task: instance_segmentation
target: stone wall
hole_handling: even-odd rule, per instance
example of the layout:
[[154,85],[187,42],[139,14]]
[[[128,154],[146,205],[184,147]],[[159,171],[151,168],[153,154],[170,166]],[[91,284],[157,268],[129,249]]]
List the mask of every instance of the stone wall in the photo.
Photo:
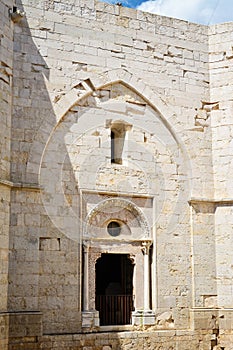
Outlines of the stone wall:
[[[26,97],[22,96],[17,97],[15,116],[21,113],[27,133],[34,135],[34,148],[29,152],[31,138],[24,144],[25,138],[18,138],[22,148],[16,147],[15,156],[22,169],[17,171],[16,177],[26,177],[31,181],[37,181],[38,171],[36,165],[40,160],[40,154],[57,117],[53,114],[52,103],[55,107],[62,96],[75,87],[78,94],[83,87],[77,85],[81,79],[90,78],[91,74],[96,73],[97,84],[101,82],[101,77],[105,71],[116,72],[122,70],[132,73],[136,83],[140,81],[146,84],[162,102],[169,106],[170,116],[164,110],[160,111],[187,145],[193,162],[193,190],[204,195],[212,189],[212,177],[204,176],[205,181],[199,179],[199,173],[204,171],[210,173],[211,160],[208,143],[210,140],[209,131],[201,116],[196,116],[197,110],[202,108],[201,101],[209,101],[208,52],[208,28],[176,20],[138,12],[122,7],[109,5],[102,2],[86,1],[74,1],[69,4],[65,2],[52,2],[33,4],[24,0],[24,7],[28,18],[17,29],[16,40],[27,45],[20,44],[15,51],[15,59],[21,67],[19,73],[22,79],[17,86]],[[198,140],[201,152],[196,152],[191,145]],[[27,175],[25,175],[25,163],[29,153],[30,157],[27,166]],[[48,81],[45,88],[43,74],[47,77]],[[108,30],[106,33],[104,21],[108,21]],[[37,118],[30,119],[31,111]],[[25,54],[29,49],[31,56]],[[36,139],[33,130],[37,130]],[[184,124],[186,129],[186,135],[184,135]],[[22,56],[25,62],[22,66]],[[33,149],[37,147],[36,155]],[[123,78],[123,73],[118,78]],[[75,99],[69,103],[75,103]],[[25,102],[31,105],[26,106]]]
[[1,15],[1,22],[0,42],[1,46],[0,57],[0,75],[1,107],[0,115],[1,121],[1,146],[0,144],[1,153],[0,174],[1,180],[10,180],[10,154],[11,132],[11,111],[12,103],[11,105],[12,87],[13,61],[13,24],[10,18],[9,11],[11,7],[12,1],[1,1],[0,9]]
[[232,133],[233,129],[232,114],[232,99],[231,95],[232,89],[231,79],[233,68],[232,39],[229,35],[233,27],[232,23],[228,23],[224,25],[214,26],[210,28],[210,75],[211,101],[216,101],[218,107],[211,111],[211,122],[213,145],[213,163],[214,177],[215,199],[218,203],[216,204],[215,221],[216,253],[216,268],[218,296],[218,305],[222,307],[232,307],[232,290],[231,286],[232,270],[231,265],[232,257],[232,251],[228,249],[232,241],[231,233],[233,225],[232,219],[233,191],[231,180],[232,168]]
[[[8,294],[8,264],[9,244],[10,206],[10,163],[11,125],[12,93],[12,81],[13,59],[13,25],[10,19],[9,12],[13,1],[6,1],[2,0],[0,4],[1,23],[0,28],[0,122],[1,126],[0,131],[0,214],[0,264],[1,268],[0,275],[0,310],[3,312],[7,312]],[[8,322],[4,313],[0,317],[1,326],[0,339],[0,346],[3,350],[7,349],[8,339]]]
[[[46,272],[40,256],[46,254],[39,251],[40,239],[51,238],[63,243],[64,235],[79,242],[82,223],[76,214],[80,207],[76,186],[97,190],[140,192],[155,195],[157,200],[156,216],[160,219],[156,224],[157,238],[157,270],[152,270],[157,280],[157,297],[153,297],[159,313],[174,308],[175,325],[179,328],[188,327],[189,322],[188,307],[191,303],[192,291],[191,284],[189,210],[187,200],[192,193],[207,196],[212,190],[211,153],[211,132],[207,124],[203,123],[202,114],[198,112],[203,107],[201,101],[209,99],[208,80],[208,28],[176,20],[138,12],[126,8],[93,1],[53,2],[36,2],[18,1],[18,6],[26,12],[26,17],[15,26],[14,77],[12,148],[12,179],[27,186],[26,192],[17,189],[13,196],[12,216],[15,220],[12,226],[12,247],[17,250],[18,258],[12,257],[10,309],[30,310],[38,308],[44,312],[44,332],[64,332],[62,315],[70,314],[69,308],[80,311],[80,299],[75,300],[74,294],[80,298],[79,269],[75,271],[80,259],[80,249],[73,258],[76,263],[70,267],[76,277],[69,303],[64,303],[66,282],[58,283],[53,275],[53,260],[59,266],[61,251],[54,249],[52,258],[46,259]],[[140,189],[136,183],[134,172],[127,166],[121,168],[118,178],[105,168],[98,173],[97,182],[93,184],[92,180],[96,175],[96,168],[91,173],[89,162],[97,156],[93,150],[101,143],[100,152],[108,152],[110,135],[106,133],[106,120],[123,119],[134,125],[130,141],[134,152],[128,151],[127,157],[144,171],[143,178],[151,181],[155,188],[140,180]],[[23,291],[26,281],[21,276],[29,263],[33,286],[27,296]],[[79,327],[77,319],[74,328],[66,320],[67,330],[77,331]],[[42,195],[29,189],[43,187]],[[63,254],[73,254],[67,244]],[[61,273],[66,274],[65,266],[61,263]],[[92,123],[103,125],[95,130]],[[25,246],[30,253],[30,257],[25,256]],[[108,31],[105,30],[104,21],[108,21]],[[154,173],[153,164],[154,158],[157,165]],[[88,98],[93,89],[97,91]],[[160,178],[160,182],[156,183],[155,177]],[[115,176],[114,183],[108,181]],[[81,133],[85,134],[84,139],[80,138]],[[82,167],[76,167],[81,161]],[[129,190],[129,183],[133,184]]]
[[25,345],[15,342],[15,344],[10,346],[9,350],[32,350],[43,349],[50,350],[55,349],[64,350],[68,349],[73,350],[113,350],[144,349],[159,349],[163,350],[184,349],[194,350],[195,349],[210,350],[210,345],[211,334],[207,331],[202,333],[194,332],[187,333],[182,331],[178,331],[148,332],[130,332],[93,334],[79,335],[44,336],[40,338],[37,346],[29,342]]
[[[2,349],[6,349],[9,336],[11,349],[97,349],[101,350],[139,348],[189,349],[208,349],[217,345],[216,338],[225,343],[230,332],[231,312],[219,316],[216,307],[232,308],[232,254],[230,250],[232,225],[231,145],[232,127],[231,117],[232,101],[231,73],[232,67],[231,24],[208,27],[137,11],[92,0],[70,0],[46,1],[16,0],[16,7],[27,14],[14,25],[9,16],[9,9],[14,3],[1,1],[0,8],[3,20],[0,59],[0,104],[1,131],[0,202],[1,238],[0,257],[2,264],[0,288],[1,310],[9,313],[1,316]],[[129,243],[130,238],[140,241],[143,237],[142,222],[149,227],[149,238],[153,241],[152,272],[152,308],[156,312],[157,328],[124,333],[81,334],[82,288],[82,239],[108,239],[106,224],[110,218],[110,212],[93,215],[89,223],[92,228],[86,232],[88,215],[104,201],[118,196],[139,208],[144,220],[134,222],[134,212],[124,211],[120,219],[128,224],[121,238]],[[126,130],[121,164],[111,164],[111,128],[119,125]],[[159,324],[166,313],[172,320],[172,330],[166,330],[171,324]],[[101,250],[119,252],[106,245]],[[227,332],[214,333],[219,327]],[[95,293],[92,280],[92,297]],[[160,325],[163,331],[157,332]],[[8,246],[10,251],[8,264]]]

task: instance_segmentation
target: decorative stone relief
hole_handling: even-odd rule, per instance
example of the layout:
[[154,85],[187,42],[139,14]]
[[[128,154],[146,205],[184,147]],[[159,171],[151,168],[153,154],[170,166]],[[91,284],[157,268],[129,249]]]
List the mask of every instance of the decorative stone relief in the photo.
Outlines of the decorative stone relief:
[[[88,228],[94,224],[95,227],[98,226],[98,222],[101,218],[101,213],[106,213],[106,219],[109,218],[108,220],[117,219],[117,212],[119,209],[128,212],[132,213],[133,217],[137,220],[140,227],[141,227],[140,236],[133,238],[139,240],[151,237],[150,236],[150,229],[147,221],[143,213],[140,208],[136,207],[133,203],[125,199],[115,198],[111,198],[103,201],[96,205],[89,213],[87,217],[86,226],[84,230],[84,237],[87,238],[88,236]],[[117,237],[114,238],[117,239]]]

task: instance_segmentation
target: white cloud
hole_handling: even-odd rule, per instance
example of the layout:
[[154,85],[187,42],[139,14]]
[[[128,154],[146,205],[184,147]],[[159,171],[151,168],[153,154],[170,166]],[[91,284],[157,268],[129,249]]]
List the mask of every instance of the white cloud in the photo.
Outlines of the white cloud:
[[[150,12],[166,16],[173,17],[199,23],[207,24],[216,17],[220,21],[224,22],[225,20],[229,21],[233,16],[232,14],[227,16],[229,14],[230,8],[228,10],[227,7],[231,7],[231,12],[233,6],[231,0],[223,0],[222,2],[219,0],[156,0],[150,0],[144,2],[136,8],[143,11]],[[221,14],[227,18],[219,18],[218,13],[219,8],[221,8]]]
[[[144,0],[141,5],[138,6],[137,9],[144,11],[158,14],[170,17],[173,17],[193,22],[204,24],[209,24],[225,22],[233,21],[233,0]],[[135,8],[136,4],[140,2],[140,0],[100,0],[111,4],[115,4],[117,2],[122,2],[123,6],[127,6]]]

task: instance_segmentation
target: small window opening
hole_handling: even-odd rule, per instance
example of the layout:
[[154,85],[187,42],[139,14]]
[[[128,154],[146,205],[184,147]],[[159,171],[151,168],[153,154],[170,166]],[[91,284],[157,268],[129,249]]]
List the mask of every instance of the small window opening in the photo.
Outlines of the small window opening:
[[147,138],[145,132],[144,134],[144,143],[148,142],[147,141]]
[[119,223],[116,221],[111,221],[107,226],[107,230],[110,235],[114,237],[119,236],[121,231],[121,227]]
[[116,159],[115,154],[115,135],[114,131],[111,130],[111,163],[115,163],[115,157]]
[[111,163],[120,164],[124,163],[123,162],[123,153],[125,152],[126,144],[127,136],[126,138],[127,133],[132,127],[133,126],[123,121],[115,121],[111,126]]
[[111,163],[120,164],[122,164],[122,156],[124,147],[125,139],[125,131],[115,130],[111,130]]

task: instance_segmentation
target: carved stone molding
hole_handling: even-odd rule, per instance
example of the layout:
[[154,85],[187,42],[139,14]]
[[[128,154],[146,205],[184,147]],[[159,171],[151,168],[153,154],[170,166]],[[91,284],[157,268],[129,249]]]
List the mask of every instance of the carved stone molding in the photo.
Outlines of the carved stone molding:
[[144,233],[144,237],[149,238],[150,236],[150,230],[149,225],[145,216],[140,208],[139,208],[133,203],[128,200],[120,198],[111,198],[100,202],[88,213],[86,223],[84,230],[84,232],[87,232],[87,228],[95,216],[102,212],[106,210],[110,207],[117,207],[130,211],[135,217],[138,221]]
[[149,255],[150,249],[152,242],[148,240],[142,242],[142,246],[141,248],[144,255]]
[[216,210],[217,207],[220,207],[233,206],[233,199],[231,198],[216,199],[200,198],[192,198],[189,202],[190,206],[192,206],[196,213],[200,213],[198,212],[205,213],[210,213],[214,214]]

